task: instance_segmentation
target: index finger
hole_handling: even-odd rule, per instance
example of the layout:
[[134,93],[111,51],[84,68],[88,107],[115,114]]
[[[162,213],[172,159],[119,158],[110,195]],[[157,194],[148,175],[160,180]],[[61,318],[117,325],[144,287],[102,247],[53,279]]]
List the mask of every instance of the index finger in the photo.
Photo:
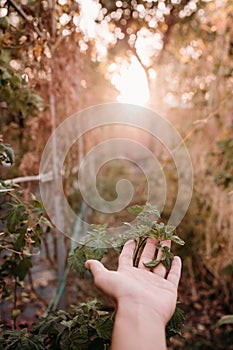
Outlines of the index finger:
[[118,268],[121,268],[125,266],[132,267],[133,267],[133,257],[135,246],[135,242],[132,240],[130,240],[126,242],[119,257]]

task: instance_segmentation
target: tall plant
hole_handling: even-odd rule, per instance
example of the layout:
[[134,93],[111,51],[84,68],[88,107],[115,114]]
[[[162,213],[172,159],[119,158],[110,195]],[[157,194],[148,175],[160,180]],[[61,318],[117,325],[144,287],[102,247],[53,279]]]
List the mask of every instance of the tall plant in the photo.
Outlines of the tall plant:
[[[21,311],[18,305],[18,290],[23,288],[25,279],[29,272],[32,266],[32,256],[39,254],[40,241],[43,232],[51,226],[49,222],[43,215],[43,209],[41,204],[37,198],[33,195],[27,200],[24,198],[22,189],[14,185],[7,185],[4,181],[0,179],[0,198],[1,206],[0,217],[2,229],[0,233],[0,258],[2,263],[0,269],[0,287],[2,299],[6,299],[11,301],[12,305],[11,317],[13,321],[14,328],[16,328],[16,320]],[[0,166],[13,164],[14,155],[10,146],[1,142],[0,145]]]

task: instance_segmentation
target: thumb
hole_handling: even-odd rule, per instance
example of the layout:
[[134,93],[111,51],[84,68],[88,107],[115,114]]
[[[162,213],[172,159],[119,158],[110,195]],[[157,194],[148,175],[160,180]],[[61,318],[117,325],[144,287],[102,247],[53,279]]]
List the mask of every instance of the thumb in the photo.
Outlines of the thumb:
[[105,291],[106,287],[106,284],[108,280],[108,276],[107,276],[109,272],[103,265],[102,263],[97,260],[87,260],[85,263],[85,267],[90,270],[93,275],[95,284],[97,288],[102,289],[100,290]]
[[100,273],[103,272],[101,273],[108,271],[103,265],[100,261],[96,260],[87,260],[85,263],[85,267],[92,272],[92,273],[94,277]]

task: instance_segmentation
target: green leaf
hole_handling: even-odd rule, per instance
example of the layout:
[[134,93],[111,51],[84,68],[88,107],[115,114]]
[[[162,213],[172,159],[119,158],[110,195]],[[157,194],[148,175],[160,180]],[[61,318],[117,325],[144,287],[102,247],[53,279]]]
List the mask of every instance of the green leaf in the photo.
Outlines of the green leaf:
[[81,278],[83,278],[86,270],[85,265],[86,260],[91,259],[96,259],[96,257],[93,251],[84,246],[80,246],[82,247],[77,247],[72,254],[69,255],[68,259],[68,263],[71,268],[75,269]]
[[221,317],[219,321],[217,322],[215,327],[219,327],[225,324],[233,324],[233,315],[226,315],[222,317]]
[[182,309],[177,306],[176,307],[174,313],[167,325],[166,328],[166,336],[167,340],[171,339],[169,338],[176,335],[182,336],[182,330],[184,322],[184,313]]
[[145,206],[135,205],[133,206],[132,206],[128,208],[127,209],[129,213],[137,215],[141,213],[143,211],[144,207]]
[[180,245],[184,245],[185,243],[183,240],[176,235],[172,235],[171,239],[170,237],[171,241],[172,241]]
[[16,226],[18,225],[20,221],[21,207],[18,205],[13,205],[13,203],[10,207],[10,210],[9,210],[4,218],[5,219],[7,220],[7,229],[10,231],[8,232],[14,233],[15,229],[16,231]]
[[167,271],[169,271],[171,266],[171,259],[168,257],[164,258],[166,259],[161,260],[162,264],[163,264]]
[[171,266],[171,262],[174,256],[172,252],[171,254],[170,248],[166,246],[162,246],[160,250],[161,250],[162,254],[161,261],[164,266],[165,267],[167,271],[169,271]]
[[31,333],[36,334],[46,334],[50,335],[50,333],[53,334],[57,334],[59,333],[58,329],[58,325],[63,322],[62,321],[67,319],[66,316],[67,315],[64,311],[60,310],[59,311],[50,313],[46,316],[45,317],[41,317],[34,325],[33,323],[33,328],[31,329]]
[[52,224],[46,217],[42,216],[41,215],[39,222],[40,225],[43,224],[47,226],[48,227],[53,228]]
[[82,278],[84,277],[84,274],[86,270],[85,267],[86,256],[85,249],[82,247],[77,247],[73,253],[69,255],[68,260],[68,264],[71,268],[75,269],[79,276]]
[[26,226],[18,236],[14,244],[14,250],[18,251],[22,251],[25,246],[26,243],[25,238]]
[[160,264],[161,260],[152,260],[152,261],[147,263],[143,263],[145,267],[152,268],[154,268]]
[[21,311],[19,310],[21,309],[13,309],[11,315],[11,319],[14,320],[18,317]]
[[232,276],[233,274],[233,264],[229,264],[223,268],[220,273],[224,275],[227,275]]
[[107,225],[92,225],[90,230],[86,236],[84,241],[84,245],[92,250],[93,254],[95,255],[95,259],[100,260],[102,259],[103,255],[107,252],[107,248],[112,246],[112,244],[109,237],[106,233],[106,231]]
[[1,143],[0,144],[0,164],[5,165],[12,165],[14,161],[14,153],[12,149],[9,145]]
[[113,321],[112,317],[108,316],[102,316],[104,317],[100,317],[95,323],[95,328],[99,337],[105,339],[110,340],[112,335],[113,325]]
[[20,278],[18,279],[23,280],[26,276],[29,270],[32,266],[31,258],[29,257],[24,257],[20,262],[16,268],[16,275]]

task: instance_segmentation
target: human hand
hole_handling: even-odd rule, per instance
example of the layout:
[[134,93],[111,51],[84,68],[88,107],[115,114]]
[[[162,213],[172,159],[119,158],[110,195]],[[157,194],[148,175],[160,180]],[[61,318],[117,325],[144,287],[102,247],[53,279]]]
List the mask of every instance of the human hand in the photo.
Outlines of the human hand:
[[[170,319],[175,309],[177,297],[177,290],[181,272],[181,261],[179,257],[174,257],[169,273],[167,274],[165,267],[161,264],[151,271],[144,264],[154,259],[154,255],[156,250],[157,242],[154,238],[148,238],[140,259],[138,267],[133,267],[133,255],[135,247],[135,241],[128,241],[124,246],[119,258],[119,262],[117,271],[108,271],[99,261],[93,260],[86,261],[86,268],[90,269],[93,275],[96,286],[103,292],[112,298],[116,303],[118,307],[128,306],[143,310],[147,310],[165,325]],[[165,241],[164,245],[170,246],[170,241]]]

